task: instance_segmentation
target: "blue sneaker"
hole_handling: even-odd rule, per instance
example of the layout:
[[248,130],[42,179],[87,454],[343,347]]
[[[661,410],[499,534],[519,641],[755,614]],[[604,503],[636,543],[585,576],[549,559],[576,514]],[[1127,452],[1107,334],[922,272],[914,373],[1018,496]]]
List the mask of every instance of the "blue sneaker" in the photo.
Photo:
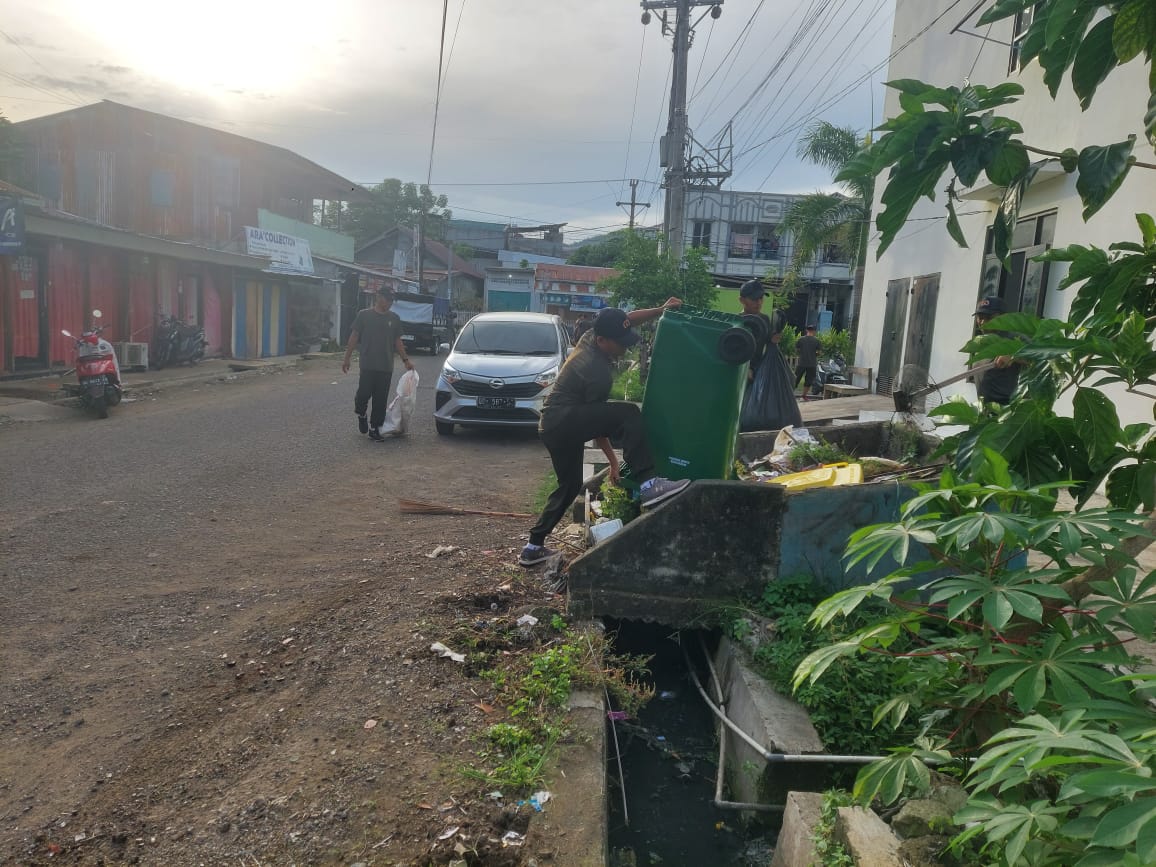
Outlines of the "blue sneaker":
[[523,549],[519,558],[519,565],[523,567],[531,567],[543,564],[560,553],[556,550],[543,546],[528,544]]

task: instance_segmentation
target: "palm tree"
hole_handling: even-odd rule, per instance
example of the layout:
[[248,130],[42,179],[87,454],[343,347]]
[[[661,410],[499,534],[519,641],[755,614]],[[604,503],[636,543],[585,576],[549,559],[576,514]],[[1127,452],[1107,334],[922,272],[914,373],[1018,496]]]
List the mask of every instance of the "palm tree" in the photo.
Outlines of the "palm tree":
[[841,192],[817,192],[800,198],[789,208],[781,226],[793,239],[792,273],[796,281],[801,278],[803,268],[829,247],[837,247],[847,254],[855,279],[855,288],[851,331],[854,339],[857,331],[861,301],[861,271],[866,253],[871,208],[874,195],[874,176],[866,172],[847,171],[856,156],[870,141],[870,135],[863,137],[851,127],[839,127],[825,121],[819,121],[808,128],[799,145],[798,154],[811,162],[828,168],[840,180]]

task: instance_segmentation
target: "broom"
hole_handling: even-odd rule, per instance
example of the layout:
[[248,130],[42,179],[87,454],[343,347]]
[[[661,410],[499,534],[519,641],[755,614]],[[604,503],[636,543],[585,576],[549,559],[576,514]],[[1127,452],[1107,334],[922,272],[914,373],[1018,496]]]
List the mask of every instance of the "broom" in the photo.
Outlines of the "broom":
[[452,506],[442,505],[407,499],[398,499],[400,510],[403,514],[443,515],[473,515],[527,519],[537,517],[530,514],[469,509]]

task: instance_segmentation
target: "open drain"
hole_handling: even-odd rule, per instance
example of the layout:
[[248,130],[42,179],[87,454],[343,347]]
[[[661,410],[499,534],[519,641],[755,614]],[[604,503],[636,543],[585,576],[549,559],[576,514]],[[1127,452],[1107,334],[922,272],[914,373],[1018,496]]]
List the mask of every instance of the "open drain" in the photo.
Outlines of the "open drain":
[[[653,655],[649,667],[655,696],[635,719],[610,721],[608,780],[610,863],[616,867],[663,865],[717,865],[723,867],[768,864],[780,817],[774,812],[745,825],[739,812],[715,806],[719,745],[714,716],[703,701],[691,679],[679,640],[698,642],[698,635],[689,631],[673,637],[669,627],[632,623],[608,623],[609,632],[616,633],[615,649],[617,653]],[[622,768],[615,753],[616,740]]]

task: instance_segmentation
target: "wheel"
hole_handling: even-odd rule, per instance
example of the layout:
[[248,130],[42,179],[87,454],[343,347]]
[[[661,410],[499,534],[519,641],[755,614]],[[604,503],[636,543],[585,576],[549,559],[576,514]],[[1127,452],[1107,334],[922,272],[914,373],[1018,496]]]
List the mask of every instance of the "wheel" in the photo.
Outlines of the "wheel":
[[453,435],[455,427],[454,423],[450,422],[444,422],[435,419],[435,426],[436,430],[439,435],[448,436]]
[[103,396],[92,399],[92,406],[98,419],[107,419],[109,414],[108,409],[108,404],[107,399]]
[[726,363],[738,365],[748,363],[754,355],[756,348],[756,341],[754,335],[744,327],[733,327],[723,332],[719,337],[717,345],[717,352],[720,359]]
[[120,390],[114,387],[110,387],[106,389],[105,395],[108,406],[114,407],[120,404],[122,398],[122,394]]
[[750,314],[743,314],[741,317],[743,321],[743,325],[754,335],[757,343],[765,343],[770,337],[770,330],[767,321],[758,315]]

